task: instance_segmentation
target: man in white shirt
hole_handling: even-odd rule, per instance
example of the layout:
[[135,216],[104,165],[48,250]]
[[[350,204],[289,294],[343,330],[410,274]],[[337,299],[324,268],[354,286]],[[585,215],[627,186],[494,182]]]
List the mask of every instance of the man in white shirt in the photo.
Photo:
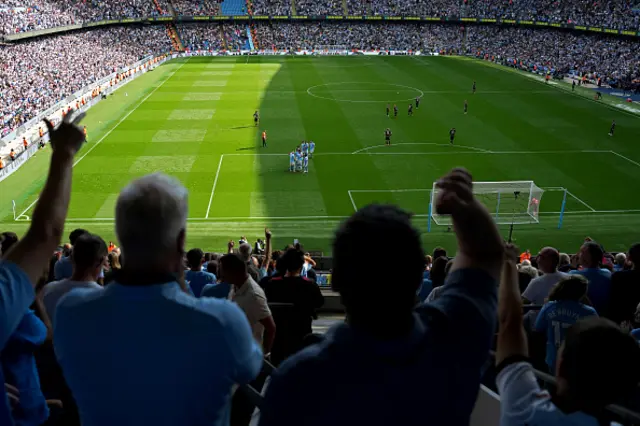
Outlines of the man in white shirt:
[[[561,279],[569,275],[557,270],[560,260],[560,254],[555,248],[549,247],[545,247],[538,253],[537,259],[538,269],[544,274],[531,280],[522,295],[523,303],[528,304],[543,305],[551,290]],[[538,311],[530,311],[527,315],[527,320],[530,324],[534,324]]]
[[236,254],[227,254],[220,259],[221,278],[223,282],[227,282],[233,285],[234,291],[232,298],[245,314],[249,322],[255,339],[258,343],[262,344],[265,357],[269,356],[275,336],[276,327],[263,290],[251,277],[247,270],[247,264],[242,257]]
[[73,268],[72,274],[70,278],[50,283],[44,287],[42,294],[43,304],[53,326],[55,319],[55,310],[59,300],[70,291],[77,288],[101,289],[102,287],[96,282],[102,271],[102,267],[107,255],[107,247],[104,241],[98,236],[85,232],[75,239],[71,256],[70,256]]
[[537,382],[528,358],[527,338],[523,327],[522,306],[519,293],[516,263],[518,249],[508,248],[499,290],[499,326],[496,355],[497,374],[496,382],[501,399],[501,426],[519,425],[542,426],[571,425],[598,426],[606,423],[605,407],[633,395],[640,379],[640,347],[634,339],[610,321],[599,317],[591,317],[579,321],[567,330],[566,337],[558,352],[556,371],[556,391],[553,396],[541,389]]

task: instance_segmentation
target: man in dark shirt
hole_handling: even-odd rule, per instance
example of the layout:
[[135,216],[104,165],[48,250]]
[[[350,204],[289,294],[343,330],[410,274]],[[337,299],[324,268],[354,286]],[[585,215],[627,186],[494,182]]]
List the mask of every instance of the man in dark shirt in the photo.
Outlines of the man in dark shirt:
[[[473,195],[471,175],[462,169],[456,169],[437,182],[440,191],[436,203],[436,212],[451,215],[458,240],[457,254],[441,295],[436,301],[415,307],[416,293],[422,282],[425,262],[419,231],[412,226],[410,215],[394,206],[370,205],[353,214],[338,230],[334,239],[332,288],[339,292],[347,313],[347,320],[329,330],[323,342],[308,347],[287,359],[272,376],[261,411],[260,425],[337,426],[360,424],[371,426],[441,424],[453,426],[468,425],[478,392],[482,368],[487,358],[496,325],[496,286],[500,273],[504,252],[502,239],[489,212]],[[378,266],[374,274],[363,274],[362,266],[370,261],[370,248],[385,250],[385,261]]]
[[285,252],[280,261],[286,270],[285,275],[271,278],[263,287],[278,330],[272,351],[271,361],[277,365],[289,356],[303,348],[303,338],[312,332],[312,320],[315,316],[315,309],[320,308],[325,302],[317,283],[300,276],[304,262],[304,252],[291,248]]
[[636,308],[640,302],[640,271],[637,264],[640,264],[640,243],[635,243],[629,250],[627,258],[627,262],[632,265],[632,269],[624,271],[620,271],[613,274],[611,279],[610,298],[604,316],[608,318],[617,324],[633,320]]

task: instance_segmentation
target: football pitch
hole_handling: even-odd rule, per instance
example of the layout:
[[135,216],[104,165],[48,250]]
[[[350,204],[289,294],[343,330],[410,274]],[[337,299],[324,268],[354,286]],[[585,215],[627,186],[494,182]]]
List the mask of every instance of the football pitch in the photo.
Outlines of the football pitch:
[[[522,73],[470,59],[450,57],[243,57],[175,59],[133,81],[87,112],[88,142],[76,158],[72,197],[66,232],[80,227],[115,241],[113,218],[117,194],[130,180],[152,172],[163,172],[178,178],[189,190],[188,246],[223,252],[229,239],[236,240],[242,235],[254,241],[268,225],[273,231],[277,249],[299,238],[306,249],[330,251],[332,232],[344,218],[370,202],[392,202],[414,213],[427,250],[439,245],[454,249],[454,235],[444,226],[433,224],[426,232],[432,183],[454,166],[467,167],[477,182],[532,181],[544,190],[537,223],[515,225],[513,235],[517,245],[535,251],[548,244],[573,253],[587,234],[611,250],[622,250],[640,238],[640,199],[633,190],[640,185],[640,117],[611,106],[612,98],[595,103],[592,92],[580,88],[575,94],[562,83],[546,84]],[[0,230],[24,233],[46,173],[50,150],[46,148],[0,184]],[[317,146],[307,174],[288,172],[289,154],[303,140],[313,140]],[[503,236],[509,234],[509,207],[500,209]],[[398,117],[386,118],[385,104],[398,105]],[[565,192],[567,196],[562,229],[557,228]],[[407,109],[418,95],[423,99],[410,117]],[[391,146],[385,146],[384,131],[388,127],[393,133]],[[260,110],[260,127],[253,126],[253,111]],[[449,128],[457,128],[454,146],[449,143]],[[260,136],[266,129],[269,147],[263,149]],[[607,136],[613,119],[618,123],[614,137]],[[20,218],[13,218],[12,199]],[[468,100],[468,114],[463,113],[464,100]],[[471,90],[474,80],[478,84],[475,95]]]

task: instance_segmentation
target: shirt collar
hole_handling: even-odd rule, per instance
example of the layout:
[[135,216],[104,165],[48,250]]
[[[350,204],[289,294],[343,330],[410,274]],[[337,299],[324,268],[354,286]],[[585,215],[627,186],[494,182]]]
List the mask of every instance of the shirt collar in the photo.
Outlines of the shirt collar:
[[247,275],[247,278],[241,287],[237,288],[235,291],[235,295],[237,296],[241,296],[247,293],[249,289],[251,286],[251,281],[253,281],[250,275]]

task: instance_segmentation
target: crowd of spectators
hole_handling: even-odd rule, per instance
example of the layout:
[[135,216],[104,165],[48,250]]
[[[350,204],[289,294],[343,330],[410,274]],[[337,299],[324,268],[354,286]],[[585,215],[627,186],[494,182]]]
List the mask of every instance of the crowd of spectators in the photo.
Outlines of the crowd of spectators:
[[266,23],[255,26],[259,43],[262,48],[269,49],[320,49],[327,46],[343,46],[349,49],[380,50],[396,49],[401,50],[407,49],[429,51],[447,50],[461,47],[462,34],[458,26],[382,23],[361,23],[357,24],[338,22],[315,22],[313,23]]
[[250,0],[251,8],[251,14],[256,15],[288,16],[292,14],[291,9],[291,0]]
[[190,23],[177,25],[178,32],[185,48],[191,51],[204,50],[231,50],[235,51],[247,48],[247,43],[248,37],[246,24],[232,23],[225,23],[210,25],[204,24]]
[[[596,1],[576,0],[571,2],[522,0],[509,1],[499,0],[436,0],[432,1],[420,0],[348,0],[346,4],[348,15],[426,16],[534,20],[556,23],[603,27],[618,29],[640,30],[640,7],[635,0],[604,0]],[[170,14],[168,0],[127,0],[122,2],[110,3],[101,0],[67,3],[51,0],[31,0],[27,3],[16,0],[0,0],[0,35],[109,19],[136,18]],[[345,15],[342,0],[333,0],[326,2],[318,2],[310,0],[298,0],[294,2],[296,13],[300,15]],[[172,5],[178,15],[214,15],[219,13],[220,9],[218,0],[172,0]],[[290,15],[292,10],[290,0],[254,0],[247,2],[248,10],[257,15]]]
[[160,11],[152,0],[129,0],[114,2],[109,2],[102,0],[94,0],[78,2],[64,2],[49,0],[31,0],[27,2],[16,0],[0,0],[0,35],[31,31],[74,24],[79,24],[104,20],[147,17],[169,14],[166,0],[159,0]]
[[[25,236],[3,232],[0,239],[0,375],[5,391],[0,402],[0,424],[94,425],[135,424],[173,425],[178,424],[249,425],[254,405],[246,386],[264,394],[256,421],[263,426],[293,426],[423,424],[426,416],[433,424],[468,425],[491,349],[495,347],[495,384],[501,396],[501,424],[608,424],[606,406],[626,401],[637,392],[640,370],[636,311],[640,300],[640,243],[631,247],[627,256],[613,256],[589,237],[572,259],[548,246],[536,256],[505,243],[488,210],[473,194],[471,173],[454,168],[437,182],[440,189],[435,211],[451,216],[456,240],[456,255],[452,259],[442,247],[425,257],[419,231],[412,225],[410,214],[392,205],[369,205],[356,212],[335,231],[332,254],[332,289],[339,294],[347,316],[323,335],[312,335],[311,323],[325,299],[313,278],[312,260],[296,245],[274,252],[271,231],[255,247],[263,256],[259,262],[246,238],[229,242],[226,255],[212,255],[195,248],[185,253],[188,192],[178,181],[163,174],[146,175],[124,186],[115,204],[115,230],[120,248],[81,228],[73,231],[62,253],[57,253],[69,205],[74,158],[85,138],[71,113],[56,129],[47,121],[53,151],[48,176]],[[541,389],[533,373],[536,356],[532,336],[541,336],[546,346],[546,369],[557,377],[553,395]],[[364,247],[383,249],[385,258],[373,274],[363,274],[362,266],[371,260]],[[530,281],[522,293],[519,275],[526,266],[544,275]],[[527,324],[523,315],[523,300],[538,316]]]
[[342,0],[330,0],[319,2],[315,0],[295,0],[296,13],[299,15],[344,15],[345,13]]
[[538,69],[565,74],[572,72],[579,74],[594,74],[607,82],[622,81],[632,81],[640,76],[640,42],[635,39],[621,38],[546,30],[537,31],[530,29],[511,27],[467,26],[464,52],[473,55],[488,55],[504,61],[516,60],[518,64],[522,61],[525,69]]
[[194,16],[201,15],[211,16],[219,14],[220,10],[220,5],[218,1],[214,0],[171,0],[171,4],[173,5],[174,9],[178,15]]
[[0,132],[4,135],[49,107],[80,89],[148,55],[164,53],[171,51],[171,45],[163,27],[157,26],[147,27],[112,27],[74,33],[53,37],[27,40],[16,44],[0,46]]

